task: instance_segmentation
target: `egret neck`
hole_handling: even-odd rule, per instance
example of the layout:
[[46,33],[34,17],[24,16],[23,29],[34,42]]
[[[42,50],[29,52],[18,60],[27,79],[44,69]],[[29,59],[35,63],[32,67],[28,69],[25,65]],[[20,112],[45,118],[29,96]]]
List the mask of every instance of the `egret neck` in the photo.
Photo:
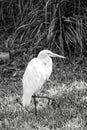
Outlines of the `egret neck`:
[[41,57],[38,58],[41,60],[42,64],[43,63],[46,76],[47,81],[48,80],[52,72],[52,59],[48,56],[44,57],[43,58]]

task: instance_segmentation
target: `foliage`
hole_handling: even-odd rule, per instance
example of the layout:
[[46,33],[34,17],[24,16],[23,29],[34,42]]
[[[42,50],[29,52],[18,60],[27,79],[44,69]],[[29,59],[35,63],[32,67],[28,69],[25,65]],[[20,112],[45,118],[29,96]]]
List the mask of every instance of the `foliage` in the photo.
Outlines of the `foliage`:
[[0,23],[1,21],[0,28],[0,39],[2,42],[7,50],[13,49],[16,47],[28,49],[28,51],[32,51],[32,52],[36,53],[41,49],[45,48],[52,49],[57,51],[58,49],[63,55],[66,51],[66,53],[72,54],[72,52],[76,53],[84,51],[87,45],[86,44],[87,40],[86,39],[87,31],[87,27],[86,22],[87,24],[87,17],[86,19],[87,12],[86,10],[87,6],[87,2],[84,0],[85,1],[75,0],[47,0],[14,0],[16,1],[10,0],[1,0],[0,3]]

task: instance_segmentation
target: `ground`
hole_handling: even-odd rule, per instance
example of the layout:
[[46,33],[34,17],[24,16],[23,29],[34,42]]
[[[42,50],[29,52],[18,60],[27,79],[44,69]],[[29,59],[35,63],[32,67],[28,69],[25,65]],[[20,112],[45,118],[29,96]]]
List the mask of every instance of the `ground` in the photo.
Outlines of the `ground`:
[[0,130],[86,130],[87,128],[87,66],[86,61],[87,63],[87,58],[80,57],[74,58],[70,60],[72,61],[57,61],[54,63],[53,72],[50,78],[51,81],[47,81],[44,86],[44,90],[42,90],[40,94],[49,96],[53,99],[48,105],[48,103],[47,99],[39,99],[37,107],[37,116],[35,116],[34,107],[33,101],[30,106],[26,108],[23,107],[21,102],[22,96],[22,81],[21,81],[24,70],[17,71],[8,75],[8,73],[4,75],[4,73],[1,75],[0,80],[1,84],[0,85]]

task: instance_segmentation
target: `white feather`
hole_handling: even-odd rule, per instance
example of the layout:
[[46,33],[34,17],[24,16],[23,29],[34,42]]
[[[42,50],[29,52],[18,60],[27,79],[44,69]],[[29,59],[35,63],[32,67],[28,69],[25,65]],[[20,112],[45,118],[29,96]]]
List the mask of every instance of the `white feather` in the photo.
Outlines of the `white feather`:
[[52,51],[46,50],[44,50],[40,52],[37,58],[33,58],[28,64],[23,76],[22,83],[23,81],[23,106],[27,106],[30,105],[30,102],[33,94],[37,91],[42,87],[46,80],[48,80],[52,72],[52,61],[51,57],[57,57],[66,58],[62,56],[61,56],[51,52]]

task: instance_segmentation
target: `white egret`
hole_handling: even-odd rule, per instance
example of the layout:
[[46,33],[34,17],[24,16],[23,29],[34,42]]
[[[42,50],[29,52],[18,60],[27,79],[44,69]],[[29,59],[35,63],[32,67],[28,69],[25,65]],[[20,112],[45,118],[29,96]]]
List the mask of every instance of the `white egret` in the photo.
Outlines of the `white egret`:
[[48,80],[52,72],[52,61],[51,57],[54,57],[65,58],[65,57],[54,53],[48,50],[42,50],[38,55],[37,57],[32,59],[28,64],[24,73],[22,83],[23,81],[23,106],[29,106],[30,104],[31,99],[34,94],[42,87],[46,80]]

